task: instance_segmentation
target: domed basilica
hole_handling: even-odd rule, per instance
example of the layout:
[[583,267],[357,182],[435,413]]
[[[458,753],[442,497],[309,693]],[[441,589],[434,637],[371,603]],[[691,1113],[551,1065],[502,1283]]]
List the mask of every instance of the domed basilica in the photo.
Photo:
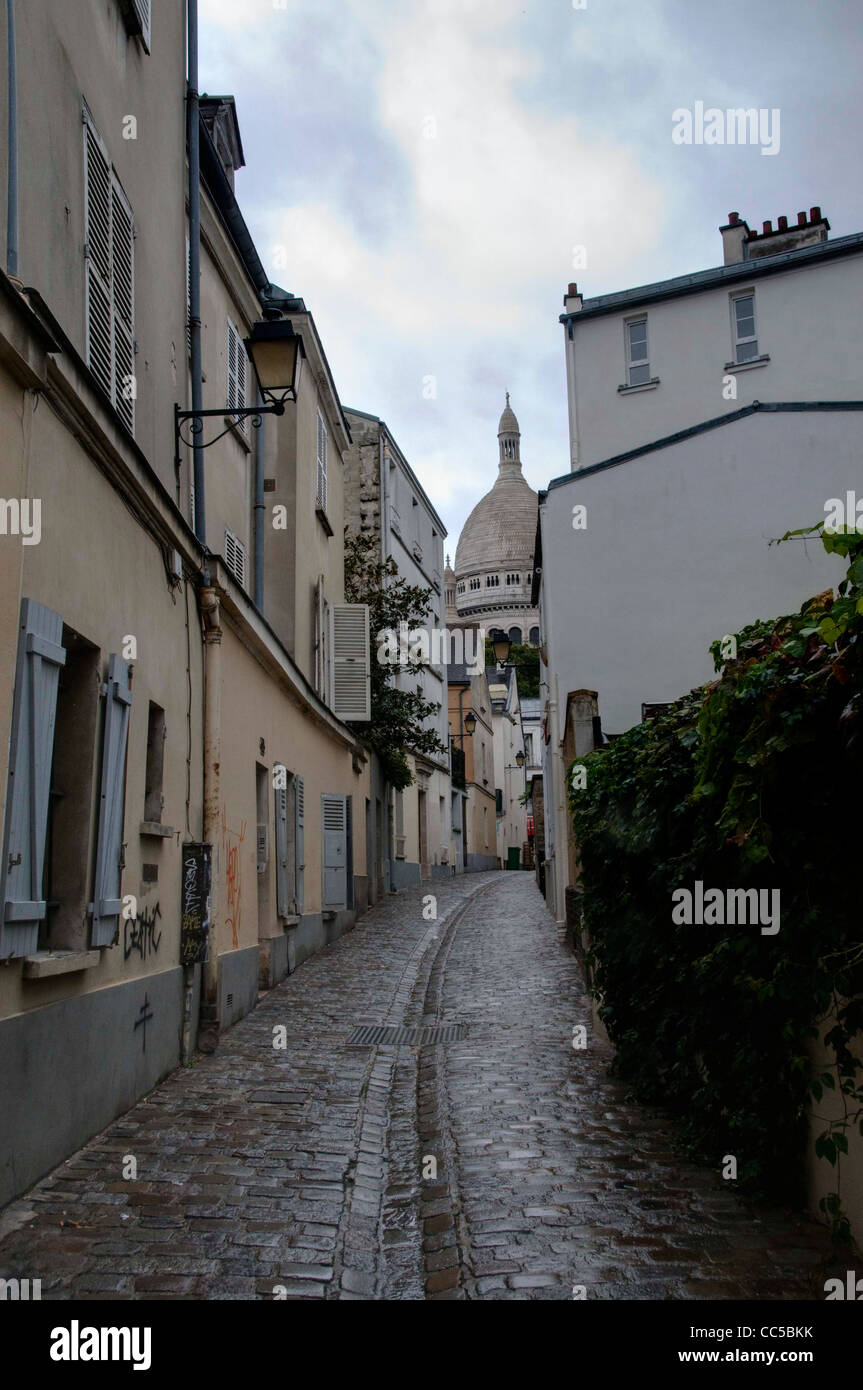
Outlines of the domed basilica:
[[513,642],[539,644],[539,620],[537,610],[531,606],[531,583],[539,498],[522,475],[519,424],[506,395],[506,405],[498,427],[499,453],[498,476],[491,490],[478,502],[468,517],[458,543],[454,572],[447,561],[445,576],[448,627],[483,627],[488,635],[495,628],[503,629]]

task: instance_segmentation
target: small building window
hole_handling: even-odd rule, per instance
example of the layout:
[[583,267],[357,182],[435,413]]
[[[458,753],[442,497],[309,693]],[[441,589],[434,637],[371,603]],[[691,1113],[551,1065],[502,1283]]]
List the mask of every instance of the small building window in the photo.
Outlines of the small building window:
[[756,333],[754,298],[754,292],[732,297],[732,327],[734,350],[734,361],[739,364],[747,362],[758,356],[758,343]]
[[643,385],[649,383],[650,375],[647,340],[647,318],[643,318],[626,322],[627,372],[627,385],[632,386]]
[[[247,403],[246,368],[247,355],[244,343],[235,324],[228,317],[227,322],[227,379],[226,402],[228,412],[245,408]],[[248,433],[246,420],[234,417],[235,426],[245,435]]]
[[538,626],[535,626],[530,629],[529,639],[532,644],[538,646],[540,643],[540,631]]
[[240,585],[245,589],[247,580],[247,554],[245,546],[230,529],[225,527],[225,538],[224,557],[226,565]]
[[316,507],[326,514],[327,508],[327,455],[328,435],[326,423],[322,412],[318,409],[317,416],[317,462],[316,485]]
[[521,644],[522,640],[522,634],[521,630],[518,626],[514,626],[509,629],[508,637],[511,643],[517,644]]

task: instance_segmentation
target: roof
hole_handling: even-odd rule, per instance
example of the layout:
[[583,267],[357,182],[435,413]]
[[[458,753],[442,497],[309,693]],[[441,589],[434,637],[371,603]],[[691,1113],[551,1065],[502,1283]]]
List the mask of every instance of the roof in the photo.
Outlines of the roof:
[[461,533],[456,550],[455,573],[460,578],[475,571],[499,569],[514,565],[527,570],[531,567],[536,524],[537,495],[520,473],[516,476],[499,475],[493,486],[472,510]]
[[734,263],[584,300],[582,310],[560,314],[560,323],[573,324],[580,320],[610,314],[629,307],[673,298],[712,289],[741,280],[747,281],[863,251],[863,232],[777,254]]
[[441,537],[445,538],[448,533],[446,528],[423,487],[404,455],[387,424],[382,418],[368,412],[351,407],[345,407],[345,413],[348,417],[352,415],[378,425],[386,435],[393,450],[412,485],[421,496],[425,507],[436,526]]
[[[739,409],[708,420],[610,458],[551,480],[546,491],[540,494],[540,502],[544,501],[548,491],[607,469],[618,466],[631,460],[685,441],[697,435],[734,423],[758,412],[774,413],[863,411],[863,400],[843,401],[791,402],[764,402],[756,401]],[[541,570],[541,532],[537,534],[536,559]],[[536,576],[533,589],[537,589]]]

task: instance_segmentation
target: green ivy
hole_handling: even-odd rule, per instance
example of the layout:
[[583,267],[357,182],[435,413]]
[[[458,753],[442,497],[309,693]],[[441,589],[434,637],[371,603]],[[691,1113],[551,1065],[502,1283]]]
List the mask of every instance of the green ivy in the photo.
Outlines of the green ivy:
[[[641,1099],[669,1107],[679,1118],[684,1150],[717,1167],[727,1153],[738,1158],[738,1186],[760,1196],[801,1205],[805,1197],[805,1156],[809,1116],[827,1088],[840,1090],[843,1114],[817,1137],[816,1152],[837,1169],[836,1190],[821,1204],[837,1235],[847,1237],[839,1165],[852,1126],[863,1132],[863,1091],[851,1044],[863,1025],[863,943],[859,888],[863,673],[863,535],[828,535],[818,526],[792,535],[820,535],[826,550],[847,556],[850,567],[835,599],[829,591],[810,600],[797,615],[750,625],[736,636],[736,656],[721,664],[728,645],[713,644],[718,679],[585,758],[587,786],[569,792],[579,859],[593,992],[616,1051],[615,1067]],[[706,887],[780,889],[782,923],[776,936],[762,935],[757,926],[687,926],[672,923],[672,891],[701,879]],[[809,1050],[821,1021],[828,1020],[833,1063],[813,1076]]]

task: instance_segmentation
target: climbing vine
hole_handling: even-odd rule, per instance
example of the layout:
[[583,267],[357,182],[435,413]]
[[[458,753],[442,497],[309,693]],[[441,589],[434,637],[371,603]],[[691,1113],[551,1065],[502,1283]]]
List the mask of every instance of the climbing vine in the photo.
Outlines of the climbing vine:
[[[640,1098],[670,1107],[679,1116],[683,1146],[690,1155],[718,1166],[728,1154],[738,1158],[738,1186],[762,1197],[800,1204],[805,1196],[805,1155],[811,1114],[823,1123],[814,1148],[835,1170],[835,1187],[820,1204],[839,1239],[850,1234],[841,1195],[841,1163],[852,1129],[863,1130],[859,1035],[863,1029],[863,946],[859,883],[863,676],[863,534],[825,534],[821,525],[782,538],[813,536],[850,563],[836,599],[831,590],[812,599],[795,615],[751,625],[712,647],[718,678],[584,759],[586,787],[569,791],[580,864],[583,911],[593,989],[616,1052],[615,1066]],[[671,893],[696,881],[718,888],[781,890],[780,931],[769,936],[750,924],[724,927],[675,924]],[[829,1090],[840,1099],[838,1118],[818,1117],[818,1106]],[[832,1062],[814,1067],[817,1038],[824,1036]]]

